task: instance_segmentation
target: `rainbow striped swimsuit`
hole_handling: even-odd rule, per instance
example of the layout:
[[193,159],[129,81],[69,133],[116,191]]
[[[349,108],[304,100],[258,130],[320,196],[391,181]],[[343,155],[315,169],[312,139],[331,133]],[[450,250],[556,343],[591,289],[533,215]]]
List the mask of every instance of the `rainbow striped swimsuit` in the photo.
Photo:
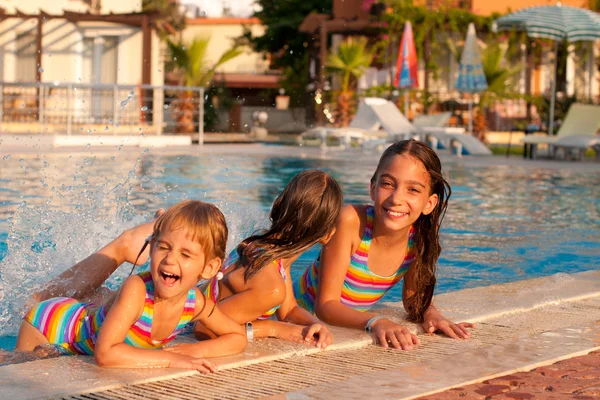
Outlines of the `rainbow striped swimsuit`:
[[[415,259],[414,238],[414,230],[412,226],[409,234],[408,245],[405,257],[398,270],[391,276],[384,277],[371,272],[368,267],[368,256],[372,238],[373,220],[374,211],[372,206],[367,206],[366,211],[366,227],[359,247],[351,257],[350,263],[343,283],[340,300],[342,304],[360,311],[366,311],[382,298],[385,293],[400,281]],[[314,313],[316,297],[316,291],[318,287],[318,270],[320,258],[316,259],[306,270],[298,281],[294,282],[294,292],[299,305],[309,311]]]
[[[71,298],[57,297],[39,303],[27,313],[24,319],[30,323],[36,328],[63,354],[93,355],[98,332],[106,316],[105,306],[97,307],[91,304],[85,304]],[[135,347],[154,349],[159,348],[175,338],[191,320],[194,314],[196,299],[195,288],[189,291],[183,311],[176,329],[166,338],[160,341],[152,341],[151,334],[154,306],[154,286],[150,272],[144,272],[139,274],[146,286],[146,292],[144,308],[142,315],[130,328],[124,342]]]
[[[219,288],[218,279],[215,277],[210,280],[208,285],[204,288],[204,294],[210,298],[216,304],[219,299]],[[221,271],[224,274],[226,274],[227,269],[238,261],[239,257],[237,250],[233,250],[229,255],[223,264]],[[259,320],[263,320],[268,319],[279,309],[280,305],[278,305],[273,308],[258,318]],[[287,275],[284,267],[281,260],[274,261],[278,266],[279,272],[285,282],[287,279]]]

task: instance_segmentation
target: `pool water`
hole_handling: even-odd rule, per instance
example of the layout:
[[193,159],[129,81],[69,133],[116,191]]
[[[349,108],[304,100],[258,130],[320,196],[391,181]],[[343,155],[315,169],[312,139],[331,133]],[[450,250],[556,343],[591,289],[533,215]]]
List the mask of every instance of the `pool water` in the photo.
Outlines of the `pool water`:
[[[161,155],[146,151],[138,153],[128,151],[115,154],[49,154],[38,156],[8,156],[0,160],[0,349],[12,348],[27,298],[46,281],[105,244],[125,229],[150,218],[155,210],[188,198],[215,202],[225,214],[230,228],[229,249],[252,231],[267,226],[267,217],[272,201],[294,175],[306,168],[319,168],[329,172],[341,183],[347,203],[369,203],[368,183],[376,165],[379,154],[330,159],[320,159],[251,155]],[[558,273],[569,273],[598,268],[600,256],[600,174],[590,174],[580,170],[543,169],[507,166],[468,167],[454,159],[444,159],[444,168],[453,190],[449,208],[442,228],[442,255],[439,261],[437,293]],[[319,252],[314,247],[299,259],[292,272],[297,277]],[[109,287],[116,288],[128,272],[128,267],[121,267],[108,282]],[[401,300],[401,285],[386,294],[385,301]]]

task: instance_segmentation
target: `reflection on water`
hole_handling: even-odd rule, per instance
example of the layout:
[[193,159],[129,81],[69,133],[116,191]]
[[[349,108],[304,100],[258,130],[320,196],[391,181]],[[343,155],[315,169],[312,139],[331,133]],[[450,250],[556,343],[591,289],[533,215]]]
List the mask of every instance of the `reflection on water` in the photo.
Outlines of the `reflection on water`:
[[[351,159],[340,161],[236,155],[160,155],[119,152],[115,155],[62,154],[0,159],[0,337],[15,334],[27,296],[47,280],[98,248],[126,228],[145,220],[159,207],[167,207],[186,197],[213,202],[223,210],[230,228],[229,249],[250,232],[266,226],[268,212],[273,200],[295,174],[306,168],[323,169],[333,174],[342,185],[347,203],[369,202],[368,186],[378,155],[359,160]],[[443,250],[439,265],[439,292],[564,272],[573,272],[597,268],[600,251],[600,176],[579,171],[533,169],[506,167],[467,168],[450,160],[444,165],[454,193],[442,230]],[[299,259],[295,275],[316,256],[318,249],[313,249]],[[108,283],[116,286],[128,271],[123,267]],[[387,296],[386,300],[399,300],[401,292],[399,286]]]

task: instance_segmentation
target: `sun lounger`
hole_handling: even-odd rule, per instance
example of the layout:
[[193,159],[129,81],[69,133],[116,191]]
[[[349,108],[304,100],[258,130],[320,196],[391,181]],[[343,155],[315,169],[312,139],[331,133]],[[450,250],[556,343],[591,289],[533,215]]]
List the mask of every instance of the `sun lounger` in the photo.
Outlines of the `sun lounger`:
[[566,151],[579,150],[581,155],[588,148],[595,148],[597,155],[600,139],[597,135],[597,132],[600,127],[600,106],[574,103],[570,108],[556,136],[526,136],[520,140],[521,142],[532,145],[532,154],[535,154],[536,146],[540,144],[548,144],[548,155],[555,156],[558,149],[563,149]]
[[449,127],[445,126],[452,115],[448,111],[443,113],[419,116],[412,123],[421,130],[420,139],[426,142],[434,149],[447,149],[459,155],[491,155],[492,153],[489,148],[476,138],[470,135],[465,135],[465,129],[461,127]]
[[365,98],[360,103],[355,116],[349,126],[345,128],[336,128],[322,127],[312,129],[301,134],[302,143],[309,143],[319,140],[321,146],[334,147],[346,147],[356,144],[366,148],[372,148],[404,139],[418,136],[418,130],[404,116],[393,103],[385,99],[377,98]]
[[[360,103],[355,117],[348,128],[317,128],[304,132],[301,136],[302,142],[307,143],[318,141],[321,146],[327,146],[334,143],[338,147],[348,147],[355,143],[365,149],[378,148],[388,143],[411,138],[422,140],[437,140],[436,146],[455,151],[459,154],[474,155],[488,155],[492,153],[486,146],[473,136],[463,134],[465,128],[458,128],[444,127],[450,117],[449,112],[422,118],[420,124],[425,126],[415,126],[403,115],[394,103],[382,98],[365,98]],[[434,126],[426,126],[430,123]]]

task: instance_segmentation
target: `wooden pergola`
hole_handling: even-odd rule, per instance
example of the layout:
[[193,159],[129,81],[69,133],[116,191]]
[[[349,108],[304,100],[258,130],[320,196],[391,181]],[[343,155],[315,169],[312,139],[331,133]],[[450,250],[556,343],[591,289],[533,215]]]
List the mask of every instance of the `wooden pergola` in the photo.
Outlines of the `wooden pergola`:
[[[318,50],[319,69],[318,82],[318,87],[323,89],[325,85],[325,65],[328,54],[328,41],[329,35],[338,33],[346,35],[364,35],[370,33],[376,34],[382,30],[385,26],[384,22],[361,18],[348,19],[341,17],[337,17],[326,14],[311,13],[304,19],[299,28],[299,31],[310,35],[315,46]],[[317,114],[317,123],[320,125],[323,121],[322,104],[319,107],[320,111]]]
[[156,12],[126,13],[120,14],[111,13],[107,14],[80,13],[76,12],[64,11],[62,15],[55,15],[49,14],[40,9],[39,13],[35,14],[29,14],[16,9],[14,13],[8,13],[2,8],[0,8],[0,21],[7,19],[37,19],[36,50],[36,81],[41,83],[42,77],[42,54],[43,22],[52,19],[62,19],[72,23],[87,22],[106,22],[125,25],[129,26],[138,27],[142,30],[142,84],[151,84],[151,58],[152,54],[151,37],[152,29],[156,28],[155,21],[160,14]]

